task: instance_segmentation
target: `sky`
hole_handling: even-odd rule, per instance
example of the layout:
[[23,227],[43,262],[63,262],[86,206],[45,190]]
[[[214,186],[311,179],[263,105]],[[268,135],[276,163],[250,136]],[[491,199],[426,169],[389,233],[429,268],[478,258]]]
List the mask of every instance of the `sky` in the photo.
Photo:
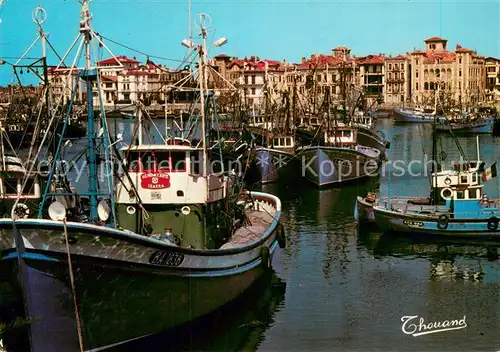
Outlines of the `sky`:
[[[221,53],[241,57],[254,55],[263,58],[296,62],[315,53],[329,54],[334,47],[346,46],[352,49],[352,54],[358,56],[382,53],[396,55],[424,48],[424,40],[437,35],[448,39],[448,48],[454,50],[457,44],[475,50],[482,55],[500,58],[500,0],[439,1],[391,0],[382,1],[330,0],[193,0],[191,7],[193,23],[199,13],[208,13],[212,19],[208,40],[209,44],[223,36],[229,40],[225,46],[211,50],[209,55],[214,56]],[[94,30],[106,37],[147,54],[173,60],[152,60],[173,68],[177,68],[188,50],[179,44],[189,36],[189,0],[94,0],[91,4]],[[36,38],[37,28],[32,19],[32,12],[38,6],[42,6],[48,14],[43,29],[50,34],[49,40],[60,55],[64,54],[78,34],[80,3],[76,0],[3,0],[0,10],[0,58],[13,64]],[[115,55],[128,55],[144,62],[147,57],[105,41]],[[15,82],[11,65],[0,65],[0,86]],[[41,57],[41,46],[35,46],[29,57]],[[49,55],[49,64],[58,65],[53,56]],[[193,25],[193,37],[197,37],[199,30]],[[27,75],[23,76],[28,83],[34,80]]]

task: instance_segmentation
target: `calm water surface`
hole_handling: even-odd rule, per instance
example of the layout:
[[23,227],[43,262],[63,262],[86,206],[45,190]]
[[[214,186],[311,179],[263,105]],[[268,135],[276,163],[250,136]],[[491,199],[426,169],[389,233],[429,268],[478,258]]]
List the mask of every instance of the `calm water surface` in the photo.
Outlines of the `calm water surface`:
[[[278,250],[273,260],[274,274],[231,309],[193,329],[186,335],[163,341],[163,345],[179,350],[344,351],[500,351],[500,277],[498,251],[500,243],[480,242],[419,241],[384,235],[372,229],[358,228],[354,220],[355,196],[364,195],[370,189],[385,195],[429,195],[429,180],[424,173],[425,167],[415,162],[411,171],[418,176],[404,175],[398,178],[399,172],[389,163],[380,177],[362,185],[319,191],[310,187],[305,181],[299,184],[266,186],[263,190],[280,196],[283,204],[282,220],[287,232],[288,241],[286,250]],[[390,161],[401,160],[407,165],[413,160],[431,159],[431,126],[419,125],[393,126],[391,121],[383,120],[379,125],[392,144],[388,156]],[[467,328],[415,337],[402,333],[402,316],[418,316],[429,322],[466,318]],[[481,155],[488,167],[500,153],[500,141],[488,136],[481,136]],[[459,158],[457,147],[449,136],[439,142],[446,153],[445,166]],[[476,157],[475,138],[458,138],[471,161]],[[491,197],[499,197],[498,179],[486,184],[485,191]],[[122,124],[116,129],[128,131]]]

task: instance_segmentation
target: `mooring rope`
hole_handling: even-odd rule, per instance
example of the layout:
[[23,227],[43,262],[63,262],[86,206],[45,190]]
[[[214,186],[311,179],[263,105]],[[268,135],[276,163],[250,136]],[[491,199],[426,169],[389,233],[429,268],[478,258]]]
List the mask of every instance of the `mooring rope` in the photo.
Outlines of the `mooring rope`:
[[66,247],[68,258],[68,262],[70,278],[72,293],[74,302],[75,314],[76,315],[78,335],[79,339],[80,351],[84,352],[83,339],[79,314],[77,302],[76,291],[74,281],[74,277],[71,257],[67,230],[66,217],[63,221],[64,227],[64,233],[65,237]]

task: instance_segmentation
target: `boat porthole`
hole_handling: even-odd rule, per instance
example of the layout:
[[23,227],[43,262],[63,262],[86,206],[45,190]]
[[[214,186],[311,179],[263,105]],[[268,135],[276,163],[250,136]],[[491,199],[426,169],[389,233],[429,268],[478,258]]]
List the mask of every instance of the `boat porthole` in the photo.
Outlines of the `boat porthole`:
[[189,206],[185,206],[181,208],[181,210],[182,214],[186,216],[190,214],[191,210]]
[[445,178],[444,182],[446,185],[450,185],[452,181],[448,176],[447,178]]
[[127,210],[127,213],[131,215],[135,214],[136,210],[137,209],[133,206],[128,206],[126,210]]
[[452,190],[449,188],[444,188],[441,192],[441,197],[445,200],[451,200],[452,198]]

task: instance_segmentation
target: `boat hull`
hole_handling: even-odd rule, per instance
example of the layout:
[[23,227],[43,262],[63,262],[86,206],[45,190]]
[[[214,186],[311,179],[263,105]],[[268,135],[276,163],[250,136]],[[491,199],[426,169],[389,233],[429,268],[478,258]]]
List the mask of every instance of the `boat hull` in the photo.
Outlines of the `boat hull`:
[[[393,113],[394,117],[394,121],[398,123],[433,123],[435,118],[432,114],[419,113],[404,109],[395,109]],[[444,121],[443,117],[438,117],[437,120],[445,122]]]
[[358,131],[357,140],[358,144],[376,149],[380,151],[381,156],[385,157],[386,149],[390,148],[390,142],[386,141],[380,133],[380,132],[369,129],[368,128],[358,127]]
[[421,216],[393,211],[376,206],[374,209],[375,221],[378,227],[383,231],[422,236],[468,237],[479,238],[485,238],[500,237],[500,229],[490,230],[488,227],[488,219],[450,219],[446,226],[439,226],[438,217]]
[[373,209],[373,204],[368,202],[362,197],[358,196],[357,198],[356,209],[356,217],[359,223],[375,223],[375,215]]
[[260,170],[261,178],[261,183],[264,184],[272,183],[290,179],[297,174],[299,164],[293,153],[293,152],[282,151],[268,148],[256,148],[256,159]]
[[[195,250],[169,245],[165,242],[102,226],[74,223],[67,223],[71,265],[70,270],[63,223],[54,221],[29,219],[15,221],[15,230],[11,219],[0,219],[0,277],[23,293],[17,297],[25,297],[23,317],[32,319],[23,337],[30,341],[32,351],[68,351],[79,350],[76,317],[70,275],[70,271],[74,274],[75,292],[85,351],[92,351],[122,345],[127,342],[161,333],[194,321],[215,311],[236,299],[258,280],[261,275],[269,270],[274,252],[278,246],[277,228],[280,212],[278,208],[272,223],[258,240],[234,247],[217,250]],[[262,196],[262,201],[254,194],[255,207],[266,208],[274,201],[280,203],[274,196]]]
[[495,120],[488,120],[483,122],[475,123],[466,124],[468,123],[445,124],[436,126],[436,131],[443,133],[452,133],[462,135],[488,134],[492,134],[494,129]]
[[318,147],[307,147],[300,150],[299,157],[302,165],[302,176],[314,184],[319,187],[339,185],[363,180],[368,177],[377,176],[379,164],[377,160],[353,149],[334,147],[316,146]]

